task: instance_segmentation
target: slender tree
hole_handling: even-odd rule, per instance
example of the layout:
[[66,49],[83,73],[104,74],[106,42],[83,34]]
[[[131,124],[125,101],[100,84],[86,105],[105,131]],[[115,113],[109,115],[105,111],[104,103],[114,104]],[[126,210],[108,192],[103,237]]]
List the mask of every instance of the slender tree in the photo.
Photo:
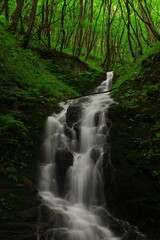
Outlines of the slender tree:
[[3,4],[0,10],[0,16],[3,12],[4,10],[5,13],[5,17],[8,22],[9,18],[9,0],[4,0]]
[[16,32],[19,21],[21,19],[22,15],[22,11],[24,3],[24,0],[17,0],[16,3],[17,1],[17,5],[15,10],[12,16],[12,21],[8,29],[8,30],[14,34],[16,33],[14,32]]
[[31,35],[34,25],[36,17],[36,12],[37,8],[38,0],[33,0],[32,5],[32,6],[29,19],[28,28],[26,33],[25,36],[23,43],[23,47],[26,48],[28,45]]

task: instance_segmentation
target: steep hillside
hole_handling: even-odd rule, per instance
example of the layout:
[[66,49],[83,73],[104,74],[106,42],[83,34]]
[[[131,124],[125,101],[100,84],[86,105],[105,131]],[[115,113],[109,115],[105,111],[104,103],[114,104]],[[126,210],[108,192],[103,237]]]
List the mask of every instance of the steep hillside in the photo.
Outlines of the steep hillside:
[[[113,212],[118,215],[123,215],[125,219],[140,227],[143,232],[148,234],[150,240],[158,240],[160,233],[159,231],[160,227],[159,223],[160,215],[160,149],[159,143],[160,137],[160,110],[159,106],[160,102],[160,53],[158,52],[151,55],[146,59],[142,61],[138,74],[134,73],[135,77],[129,77],[129,71],[125,82],[114,91],[113,95],[119,104],[111,109],[110,115],[112,119],[113,125],[111,132],[112,152],[112,159],[115,169],[115,188],[113,194],[116,202],[114,206],[111,202],[110,204]],[[119,80],[117,78],[117,86]],[[122,74],[120,81],[123,77]]]

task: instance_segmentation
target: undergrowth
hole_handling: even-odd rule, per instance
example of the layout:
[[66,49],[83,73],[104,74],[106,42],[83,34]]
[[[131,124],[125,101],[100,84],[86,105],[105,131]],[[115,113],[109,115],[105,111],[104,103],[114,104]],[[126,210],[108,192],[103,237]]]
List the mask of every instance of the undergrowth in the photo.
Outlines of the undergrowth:
[[118,87],[120,86],[127,81],[133,80],[139,75],[144,73],[146,69],[144,68],[143,67],[143,61],[149,57],[159,52],[160,44],[159,42],[156,42],[153,46],[153,47],[148,49],[145,54],[142,55],[136,58],[136,61],[125,65],[125,66],[120,65],[120,66],[117,64],[115,64],[114,71],[118,77],[113,87]]
[[21,42],[10,34],[1,26],[0,29],[1,34],[0,35],[0,77],[1,81],[0,86],[0,106],[1,110],[0,121],[0,126],[1,142],[0,153],[1,157],[0,162],[0,169],[1,173],[8,172],[9,176],[16,180],[16,172],[30,165],[31,160],[37,156],[36,147],[40,146],[43,136],[43,131],[45,119],[47,115],[52,113],[57,107],[60,101],[64,101],[92,90],[96,83],[99,72],[94,71],[81,73],[79,76],[74,75],[56,63],[49,59],[43,59],[37,51],[30,49],[25,50],[20,47]]
[[127,67],[125,70],[126,72],[119,78],[114,86],[119,87],[112,93],[119,103],[119,108],[123,109],[124,113],[129,116],[127,125],[133,132],[131,137],[129,132],[130,139],[132,139],[135,156],[139,156],[139,166],[142,174],[146,172],[160,184],[159,158],[160,156],[159,142],[160,138],[160,123],[159,125],[160,115],[159,105],[160,99],[160,86],[159,82],[160,66],[160,54],[158,50],[157,45],[150,53],[150,55],[147,54],[147,58],[142,58],[131,67],[131,65],[127,72]]

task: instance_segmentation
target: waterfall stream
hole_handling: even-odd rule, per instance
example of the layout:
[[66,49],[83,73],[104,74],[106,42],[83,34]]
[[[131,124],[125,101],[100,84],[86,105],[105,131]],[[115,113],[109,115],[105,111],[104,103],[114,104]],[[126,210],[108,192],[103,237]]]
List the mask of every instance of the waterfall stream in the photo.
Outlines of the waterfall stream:
[[[40,218],[42,222],[37,239],[51,240],[55,239],[60,240],[113,240],[128,239],[129,231],[136,236],[134,239],[145,239],[144,235],[140,234],[137,228],[129,225],[128,223],[115,219],[105,208],[104,183],[104,173],[103,169],[104,165],[112,166],[110,155],[110,147],[108,142],[109,132],[111,126],[111,122],[108,118],[108,110],[111,105],[115,103],[108,93],[100,94],[60,103],[61,110],[59,114],[54,114],[47,118],[45,142],[44,140],[45,162],[41,167],[41,172],[39,192],[42,201]],[[99,92],[110,90],[112,85],[113,72],[107,72],[107,79],[95,90]],[[112,229],[114,224],[119,229],[118,233]],[[108,185],[105,182],[105,187]]]

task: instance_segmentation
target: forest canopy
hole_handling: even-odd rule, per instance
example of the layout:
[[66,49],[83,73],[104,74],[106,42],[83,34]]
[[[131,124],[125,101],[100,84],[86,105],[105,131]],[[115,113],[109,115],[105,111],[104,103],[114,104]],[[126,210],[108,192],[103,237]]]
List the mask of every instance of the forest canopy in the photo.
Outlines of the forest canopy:
[[8,31],[15,35],[20,37],[24,49],[29,45],[30,41],[46,46],[47,48],[51,48],[68,53],[84,60],[93,59],[99,63],[106,70],[115,66],[125,65],[126,63],[131,62],[148,51],[152,47],[160,41],[160,6],[158,0],[77,0],[0,0],[0,21]]

